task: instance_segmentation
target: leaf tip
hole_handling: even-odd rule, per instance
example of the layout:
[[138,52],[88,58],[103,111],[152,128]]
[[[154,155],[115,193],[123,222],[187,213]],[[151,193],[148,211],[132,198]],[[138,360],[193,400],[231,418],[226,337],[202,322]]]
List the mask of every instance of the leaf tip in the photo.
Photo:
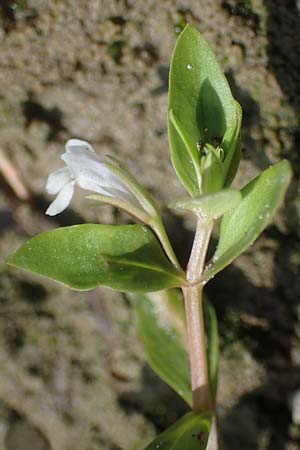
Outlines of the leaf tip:
[[280,164],[285,167],[287,175],[290,177],[291,177],[293,173],[292,166],[289,160],[285,159],[284,159],[278,164]]

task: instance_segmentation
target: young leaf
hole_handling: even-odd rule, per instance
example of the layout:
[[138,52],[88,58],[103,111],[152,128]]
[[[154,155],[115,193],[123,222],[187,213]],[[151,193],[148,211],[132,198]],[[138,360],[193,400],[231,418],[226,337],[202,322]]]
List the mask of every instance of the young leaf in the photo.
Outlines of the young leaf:
[[77,290],[89,290],[101,285],[113,288],[122,291],[135,291],[150,292],[181,285],[184,281],[183,275],[172,266],[165,255],[153,233],[146,226],[136,225],[113,226],[109,225],[84,224],[61,228],[40,234],[27,242],[14,254],[8,264],[20,268],[48,277]]
[[195,198],[186,197],[177,199],[169,205],[171,208],[184,210],[191,211],[198,215],[212,219],[216,219],[222,216],[227,212],[236,208],[242,199],[241,193],[236,189],[225,189],[216,193],[204,195],[199,197]]
[[143,450],[204,450],[206,449],[212,421],[212,417],[207,414],[188,413],[160,435]]
[[[229,134],[236,139],[236,133],[232,132],[237,119],[238,109],[237,104],[233,98],[227,81],[212,51],[205,40],[198,31],[190,26],[186,26],[179,37],[174,51],[170,71],[169,102],[169,135],[172,161],[175,171],[183,184],[192,196],[198,196],[201,192],[199,181],[196,153],[197,144],[214,143],[216,139],[222,141],[227,129],[231,126],[231,131],[227,133],[224,158],[231,148],[232,142],[228,140]],[[177,119],[175,125],[172,117]],[[239,134],[240,122],[237,127]],[[200,155],[198,162],[200,166]]]
[[203,178],[203,182],[202,193],[205,194],[213,193],[217,192],[222,189],[223,185],[223,178],[224,180],[222,160],[215,147],[210,144],[205,144],[204,151],[205,155],[202,156],[201,161],[201,166]]
[[283,199],[291,177],[291,168],[288,161],[284,160],[283,161],[270,167],[244,187],[241,191],[243,199],[234,211],[225,214],[221,222],[220,235],[218,246],[212,261],[205,270],[201,281],[207,281],[229,264],[246,249],[250,246],[269,223]]
[[149,295],[144,295],[140,294],[134,295],[135,303],[135,309],[137,317],[137,325],[139,337],[143,343],[148,362],[152,369],[190,405],[192,404],[192,396],[190,384],[190,379],[189,358],[184,340],[185,336],[185,320],[184,315],[183,302],[177,291],[172,289]]

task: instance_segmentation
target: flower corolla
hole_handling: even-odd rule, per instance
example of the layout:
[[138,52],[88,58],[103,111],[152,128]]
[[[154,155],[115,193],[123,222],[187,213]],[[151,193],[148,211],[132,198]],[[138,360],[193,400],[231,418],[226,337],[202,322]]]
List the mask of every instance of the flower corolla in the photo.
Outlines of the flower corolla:
[[136,208],[141,208],[141,204],[128,185],[114,171],[111,164],[107,163],[105,159],[98,156],[92,147],[88,142],[77,139],[69,139],[66,144],[66,151],[61,157],[67,166],[51,173],[47,180],[46,189],[49,194],[57,195],[55,199],[47,209],[46,214],[52,216],[59,214],[69,206],[74,192],[74,188],[77,183],[83,189],[95,192],[103,197],[117,199]]

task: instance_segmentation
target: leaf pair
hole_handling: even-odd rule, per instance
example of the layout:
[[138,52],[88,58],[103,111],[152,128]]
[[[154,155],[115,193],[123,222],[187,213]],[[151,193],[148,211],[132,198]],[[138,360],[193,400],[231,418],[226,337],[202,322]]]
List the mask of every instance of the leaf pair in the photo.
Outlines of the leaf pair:
[[[74,289],[87,290],[102,285],[122,291],[132,291],[151,292],[180,286],[186,284],[184,275],[180,270],[176,270],[167,258],[155,236],[147,227],[139,225],[111,226],[107,225],[86,224],[62,228],[40,234],[27,242],[15,253],[8,264],[17,267],[25,269],[37,274],[46,276],[62,283]],[[241,190],[242,202],[234,189],[200,198],[201,201],[191,199],[177,202],[177,207],[188,209],[199,209],[203,212],[208,211],[217,217],[229,204],[233,209],[222,217],[218,245],[212,261],[207,267],[200,281],[206,282],[230,263],[249,247],[269,223],[281,202],[291,178],[290,164],[285,160],[266,170]]]
[[236,173],[240,158],[240,131],[242,114],[240,106],[233,98],[227,81],[212,51],[203,37],[192,26],[186,26],[177,41],[172,60],[170,71],[169,106],[169,137],[173,166],[179,178],[192,197],[197,197],[201,194],[212,193],[230,185]]
[[195,198],[185,197],[174,201],[170,206],[176,209],[191,211],[203,218],[213,220],[222,216],[218,245],[214,257],[205,270],[200,282],[205,283],[234,260],[252,244],[272,219],[284,196],[291,178],[291,168],[288,161],[284,160],[267,169],[245,186],[239,191],[235,189],[224,189],[216,193],[205,195]]

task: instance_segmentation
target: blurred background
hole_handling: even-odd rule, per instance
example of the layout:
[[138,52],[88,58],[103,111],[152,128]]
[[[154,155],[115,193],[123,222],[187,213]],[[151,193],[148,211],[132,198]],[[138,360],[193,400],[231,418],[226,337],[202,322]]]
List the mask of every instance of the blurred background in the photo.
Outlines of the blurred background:
[[[273,223],[249,250],[207,286],[207,292],[217,311],[220,325],[222,355],[219,394],[219,422],[223,450],[300,450],[300,357],[299,202],[298,190],[300,127],[300,2],[296,0],[0,0],[0,257],[1,269],[11,253],[29,237],[52,228],[85,222],[130,223],[130,217],[108,206],[93,209],[79,191],[66,212],[51,219],[43,214],[50,200],[44,188],[48,173],[62,166],[60,159],[66,139],[76,137],[90,141],[99,153],[110,153],[121,159],[155,197],[162,208],[166,225],[183,263],[192,238],[193,222],[190,216],[174,216],[164,206],[183,190],[175,176],[169,158],[166,123],[169,62],[176,39],[186,21],[198,28],[210,43],[227,75],[234,94],[243,107],[243,160],[235,184],[240,187],[270,164],[284,158],[291,160],[295,175],[284,204]],[[0,450],[137,450],[186,411],[186,406],[148,367],[136,334],[134,311],[124,295],[105,289],[84,293],[72,292],[55,283],[14,270],[4,270],[0,277]]]

